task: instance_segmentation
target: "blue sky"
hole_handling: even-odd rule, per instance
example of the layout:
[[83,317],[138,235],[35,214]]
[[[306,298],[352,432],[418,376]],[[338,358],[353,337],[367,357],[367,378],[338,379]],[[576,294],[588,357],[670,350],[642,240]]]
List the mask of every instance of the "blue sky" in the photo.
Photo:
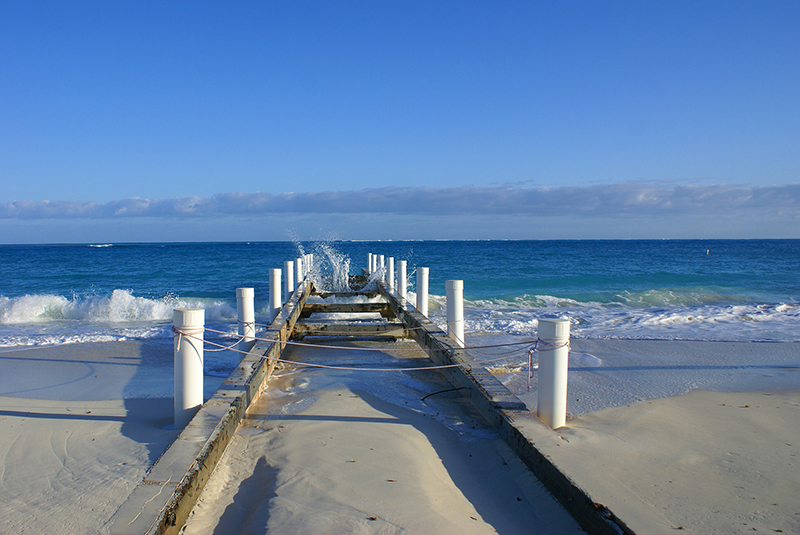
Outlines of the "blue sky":
[[0,243],[121,241],[339,239],[711,238],[800,237],[800,2],[229,2],[28,2],[0,2]]

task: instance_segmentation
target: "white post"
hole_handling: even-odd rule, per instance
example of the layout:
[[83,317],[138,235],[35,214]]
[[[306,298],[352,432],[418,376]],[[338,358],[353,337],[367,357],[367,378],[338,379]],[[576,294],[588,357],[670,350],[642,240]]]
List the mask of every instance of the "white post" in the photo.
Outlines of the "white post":
[[304,278],[303,271],[303,262],[302,258],[298,257],[295,261],[295,267],[296,285],[299,287],[302,282]]
[[306,274],[308,275],[310,274],[313,267],[313,254],[311,253],[307,253],[304,257]]
[[255,325],[254,302],[254,288],[236,288],[238,320],[238,334],[242,337],[237,348],[245,352],[251,348],[247,346],[255,340]]
[[294,262],[290,260],[284,262],[284,302],[288,302],[292,295],[294,291],[295,276],[294,275]]
[[388,285],[391,289],[395,288],[395,284],[394,280],[395,274],[395,261],[394,257],[388,257],[388,272],[387,279]]
[[464,337],[464,321],[463,298],[463,280],[447,280],[446,285],[447,321],[447,334],[454,340],[457,347],[465,348]]
[[566,426],[566,418],[570,324],[568,320],[554,319],[539,319],[538,324],[538,399],[537,416],[544,423],[553,429]]
[[398,293],[404,301],[407,297],[407,278],[406,274],[407,268],[407,261],[405,260],[398,261],[398,266],[397,283]]
[[367,271],[367,275],[371,274],[372,270],[372,261],[373,253],[369,252],[368,254]]
[[174,345],[174,421],[175,429],[183,429],[189,422],[203,404],[203,351],[204,309],[192,308],[173,309]]
[[429,267],[417,267],[417,281],[416,290],[417,298],[416,309],[422,314],[427,317],[428,315],[428,291],[429,271]]
[[379,269],[381,272],[381,277],[382,281],[386,281],[385,262],[385,256],[383,255],[379,255],[378,258]]
[[373,253],[372,258],[371,274],[377,271],[378,267],[377,265],[378,257],[377,255]]
[[269,289],[270,301],[270,305],[269,309],[270,313],[270,318],[269,322],[272,323],[279,314],[281,307],[281,295],[282,291],[281,282],[281,269],[270,269],[270,285]]

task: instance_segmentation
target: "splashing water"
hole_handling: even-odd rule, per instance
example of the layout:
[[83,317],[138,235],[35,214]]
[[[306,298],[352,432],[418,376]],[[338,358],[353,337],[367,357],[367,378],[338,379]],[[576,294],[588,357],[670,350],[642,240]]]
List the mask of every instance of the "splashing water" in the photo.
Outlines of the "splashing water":
[[319,288],[326,291],[343,292],[352,290],[349,284],[349,277],[351,258],[335,249],[331,244],[325,243],[318,243],[315,248],[317,252],[312,269],[312,278]]

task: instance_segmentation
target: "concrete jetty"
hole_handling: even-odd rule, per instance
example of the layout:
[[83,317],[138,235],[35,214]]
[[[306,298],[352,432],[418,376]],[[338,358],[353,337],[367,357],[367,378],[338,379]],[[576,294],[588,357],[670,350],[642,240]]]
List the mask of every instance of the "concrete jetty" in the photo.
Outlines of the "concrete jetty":
[[[379,340],[413,339],[418,345],[417,352],[401,359],[394,358],[394,366],[408,367],[409,360],[420,361],[421,367],[445,366],[438,371],[450,382],[451,390],[469,402],[482,420],[502,438],[521,464],[528,468],[582,529],[594,533],[632,533],[631,529],[607,507],[595,501],[553,462],[552,456],[537,445],[551,442],[554,435],[521,401],[450,338],[388,284],[377,281],[377,292],[318,293],[307,278],[298,285],[275,319],[222,386],[189,423],[175,442],[161,457],[114,516],[109,526],[109,533],[176,533],[181,530],[225,451],[239,429],[258,427],[258,421],[268,421],[274,407],[263,394],[279,360],[314,361],[313,348],[299,348],[286,343],[294,340],[335,339],[336,345],[359,343],[385,360],[397,343]],[[344,389],[332,395],[358,396],[359,388],[347,379]],[[387,407],[382,400],[370,398],[372,409]],[[368,523],[388,513],[384,511],[364,517]],[[368,407],[352,406],[362,416]],[[346,420],[359,415],[338,414]],[[324,373],[317,371],[310,374],[318,379]],[[322,387],[327,397],[332,389]],[[353,342],[367,337],[369,342]],[[560,529],[568,529],[566,519]],[[547,501],[546,496],[533,501]],[[467,515],[476,523],[478,517]],[[326,364],[337,366],[327,358]],[[463,458],[453,463],[468,462]],[[383,462],[394,463],[390,457]],[[365,321],[364,315],[373,317]],[[490,498],[484,495],[477,500]]]

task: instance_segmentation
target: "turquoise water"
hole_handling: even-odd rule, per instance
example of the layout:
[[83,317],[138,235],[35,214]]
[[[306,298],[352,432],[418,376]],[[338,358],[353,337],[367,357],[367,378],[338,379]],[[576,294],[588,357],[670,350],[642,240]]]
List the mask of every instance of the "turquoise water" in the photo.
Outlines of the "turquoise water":
[[[447,279],[463,279],[465,284],[467,332],[534,334],[538,317],[558,315],[572,320],[574,337],[724,340],[800,340],[800,240],[670,240],[664,241],[485,241],[288,243],[109,244],[0,246],[0,346],[31,345],[170,336],[171,308],[178,306],[205,306],[209,323],[235,332],[235,287],[255,287],[257,319],[266,319],[269,271],[298,256],[299,250],[315,253],[319,270],[314,275],[322,285],[332,269],[349,259],[351,274],[365,268],[369,251],[407,261],[411,290],[416,266],[430,267],[431,319],[444,324],[444,284]],[[337,253],[331,262],[324,251],[332,249]]]

